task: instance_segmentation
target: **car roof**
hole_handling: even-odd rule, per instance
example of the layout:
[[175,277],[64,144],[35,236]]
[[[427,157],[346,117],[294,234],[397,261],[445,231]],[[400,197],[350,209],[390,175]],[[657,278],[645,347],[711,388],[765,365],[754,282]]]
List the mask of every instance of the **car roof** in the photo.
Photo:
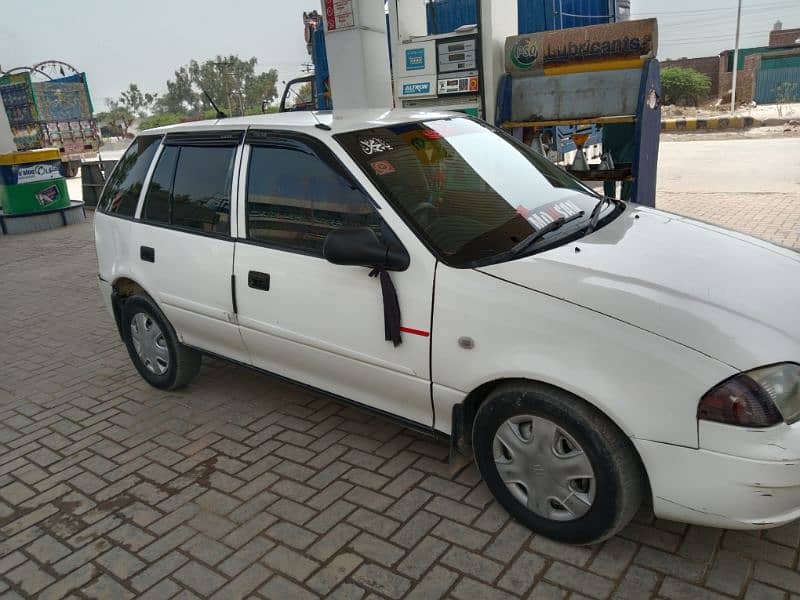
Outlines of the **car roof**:
[[159,127],[140,132],[142,134],[153,134],[175,132],[207,131],[217,129],[242,129],[246,128],[261,129],[283,129],[308,132],[318,135],[323,131],[316,126],[321,123],[331,128],[329,134],[336,134],[345,132],[430,119],[464,116],[464,113],[406,109],[365,109],[361,110],[329,111],[296,111],[199,121]]

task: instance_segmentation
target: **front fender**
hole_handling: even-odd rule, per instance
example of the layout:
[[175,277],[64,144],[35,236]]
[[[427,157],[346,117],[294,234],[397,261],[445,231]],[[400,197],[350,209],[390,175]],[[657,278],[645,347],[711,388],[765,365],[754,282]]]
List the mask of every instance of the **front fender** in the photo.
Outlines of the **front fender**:
[[[698,446],[696,411],[699,399],[711,386],[736,373],[732,367],[687,347],[624,322],[566,301],[518,286],[474,270],[458,270],[439,265],[437,273],[432,342],[432,368],[436,428],[449,433],[453,405],[463,400],[469,392],[493,381],[508,379],[524,379],[543,382],[570,392],[597,407],[631,437],[694,447]],[[475,343],[471,350],[458,345],[459,337],[470,337]]]

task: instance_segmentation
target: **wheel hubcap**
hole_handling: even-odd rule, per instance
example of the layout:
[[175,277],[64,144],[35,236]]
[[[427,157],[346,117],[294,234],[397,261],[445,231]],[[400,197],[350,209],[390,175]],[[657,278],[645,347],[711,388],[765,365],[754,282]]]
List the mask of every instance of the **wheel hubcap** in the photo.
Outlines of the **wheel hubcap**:
[[130,328],[132,344],[139,358],[147,369],[156,375],[162,375],[169,369],[169,353],[166,341],[162,331],[150,315],[141,312],[135,314],[131,320]]
[[498,429],[493,440],[493,456],[498,473],[508,489],[519,502],[538,515],[551,520],[570,521],[581,517],[591,508],[595,497],[595,480],[594,473],[588,458],[581,447],[570,435],[546,418],[530,415],[519,415],[506,420]]

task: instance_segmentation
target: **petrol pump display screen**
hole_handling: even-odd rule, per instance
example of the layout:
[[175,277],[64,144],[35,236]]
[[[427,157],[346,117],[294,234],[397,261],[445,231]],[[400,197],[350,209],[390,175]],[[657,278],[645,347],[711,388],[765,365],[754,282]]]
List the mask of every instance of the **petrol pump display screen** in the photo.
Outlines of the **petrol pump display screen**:
[[471,37],[466,39],[461,39],[457,41],[439,40],[437,44],[437,64],[439,73],[452,73],[458,71],[478,70],[477,43],[477,37]]
[[437,91],[438,95],[467,94],[478,92],[479,81],[478,45],[476,36],[469,36],[456,39],[440,39],[437,43],[437,68],[438,76]]

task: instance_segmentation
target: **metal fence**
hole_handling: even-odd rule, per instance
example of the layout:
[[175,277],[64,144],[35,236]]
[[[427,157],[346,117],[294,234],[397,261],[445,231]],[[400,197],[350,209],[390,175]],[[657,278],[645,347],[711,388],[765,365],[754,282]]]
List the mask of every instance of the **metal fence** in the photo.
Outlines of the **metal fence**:
[[784,83],[792,83],[796,84],[795,97],[794,101],[800,101],[800,67],[787,67],[783,68],[759,69],[756,83],[754,99],[758,104],[769,104],[777,102],[776,93],[779,86]]

